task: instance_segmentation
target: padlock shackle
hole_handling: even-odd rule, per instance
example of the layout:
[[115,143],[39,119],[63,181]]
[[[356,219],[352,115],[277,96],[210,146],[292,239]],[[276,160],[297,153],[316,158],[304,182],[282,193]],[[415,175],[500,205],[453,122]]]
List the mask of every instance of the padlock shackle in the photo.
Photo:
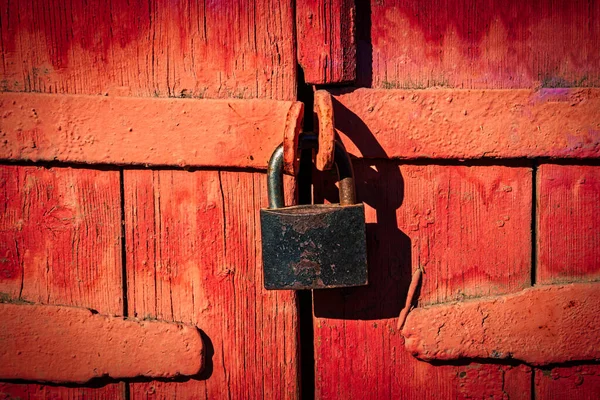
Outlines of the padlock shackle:
[[[336,141],[334,155],[334,163],[337,170],[339,181],[339,189],[340,205],[345,206],[356,204],[355,184],[352,164],[348,154],[342,144]],[[283,145],[279,145],[273,153],[268,164],[267,179],[267,184],[269,209],[284,208],[283,175]],[[303,135],[300,138],[299,148],[304,149],[318,149],[318,138],[314,135]]]

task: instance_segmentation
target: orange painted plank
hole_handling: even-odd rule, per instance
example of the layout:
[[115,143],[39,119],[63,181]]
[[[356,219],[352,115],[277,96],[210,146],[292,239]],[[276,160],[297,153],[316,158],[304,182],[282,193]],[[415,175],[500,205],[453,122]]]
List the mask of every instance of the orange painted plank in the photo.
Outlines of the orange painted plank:
[[109,377],[114,379],[133,378],[140,376],[171,378],[181,375],[196,375],[203,367],[203,344],[199,332],[194,326],[158,321],[147,321],[103,315],[84,308],[56,306],[0,303],[0,316],[3,328],[0,332],[2,347],[0,354],[0,378],[63,383],[84,383],[95,378]]
[[530,288],[511,294],[424,307],[417,307],[410,313],[402,332],[407,350],[417,357],[424,360],[495,359],[514,359],[533,365],[545,365],[577,361],[600,361],[600,348],[599,343],[600,321],[596,317],[600,312],[600,288],[595,282],[564,285],[546,285]]
[[295,107],[296,102],[265,100],[212,100],[152,99],[117,97],[66,95],[44,95],[17,93],[0,93],[0,109],[3,117],[0,122],[0,159],[9,160],[58,161],[82,163],[197,166],[217,166],[266,168],[271,153],[283,140],[287,118],[301,119],[302,108]]
[[368,158],[401,158],[405,159],[428,158],[457,159],[494,158],[531,158],[540,157],[563,158],[595,158],[600,156],[600,89],[545,89],[537,91],[523,90],[381,90],[357,89],[346,93],[339,93],[335,96],[334,111],[338,134],[351,154]]
[[[366,202],[367,242],[370,275],[368,287],[314,292],[314,323],[317,397],[323,399],[352,397],[422,399],[433,398],[502,397],[505,391],[516,398],[530,399],[530,368],[502,365],[469,363],[461,366],[435,366],[418,360],[405,350],[402,336],[396,327],[397,318],[404,304],[412,271],[421,266],[425,272],[420,290],[419,306],[466,298],[518,291],[530,285],[531,241],[530,237],[532,184],[531,169],[523,167],[483,166],[403,165],[389,161],[359,160],[355,165],[358,200]],[[327,200],[335,200],[336,193],[331,176],[326,175],[322,190]]]
[[1,72],[2,90],[15,91],[80,94],[101,94],[150,97],[245,98],[261,97],[288,101],[295,97],[296,72],[293,9],[290,1],[260,0],[231,0],[204,2],[181,0],[166,1],[126,0],[74,2],[66,0],[35,0],[31,1],[1,1],[0,6],[2,57]]
[[186,382],[166,382],[134,383],[131,388],[133,398],[144,397],[153,392],[161,396],[191,398],[297,398],[299,391],[298,372],[297,313],[294,293],[290,291],[267,291],[263,288],[258,221],[259,208],[266,206],[266,182],[264,174],[214,171],[164,171],[126,170],[124,178],[129,316],[157,318],[195,324],[201,328],[207,349],[206,370],[196,378]]
[[538,167],[537,184],[537,249],[538,259],[536,279],[539,284],[560,283],[578,281],[594,281],[600,279],[600,217],[598,213],[600,201],[600,166],[583,166],[543,164]]
[[303,70],[305,82],[314,85],[347,82],[353,81],[356,77],[355,5],[354,0],[297,0],[296,5],[296,24],[298,45],[298,61]]
[[513,0],[478,2],[463,0],[384,0],[371,0],[369,10],[371,18],[369,27],[371,46],[363,56],[371,59],[372,69],[362,79],[376,88],[396,88],[417,89],[433,87],[472,88],[512,88],[594,86],[600,85],[600,53],[597,48],[600,38],[600,2],[584,0],[545,0],[527,1]]
[[[121,225],[119,175],[118,171],[100,171],[65,168],[44,168],[16,166],[1,166],[0,171],[0,291],[3,300],[28,301],[36,303],[69,305],[92,308],[102,313],[122,315],[123,309],[121,247]],[[100,389],[47,387],[16,384],[2,384],[0,391],[11,396],[19,396],[27,391],[31,396],[86,397],[98,397],[121,398],[123,390],[123,385],[111,383]]]
[[[537,249],[538,259],[536,271],[536,281],[541,284],[586,281],[597,281],[600,276],[600,251],[598,247],[600,240],[600,217],[598,217],[598,205],[600,201],[600,167],[567,165],[543,164],[538,167],[537,180]],[[594,399],[600,397],[600,365],[580,365],[578,366],[558,367],[547,370],[538,369],[535,373],[536,398],[562,398]],[[588,319],[589,324],[595,323],[598,314]]]

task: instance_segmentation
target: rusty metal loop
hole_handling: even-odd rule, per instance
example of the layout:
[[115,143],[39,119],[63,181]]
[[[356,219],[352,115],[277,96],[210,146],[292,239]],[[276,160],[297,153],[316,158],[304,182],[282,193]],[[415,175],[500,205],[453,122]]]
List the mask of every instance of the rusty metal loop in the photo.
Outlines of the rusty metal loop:
[[[340,205],[344,206],[356,204],[355,184],[352,164],[348,154],[342,144],[336,141],[335,145],[334,162],[337,171],[339,182],[339,189]],[[284,208],[283,179],[283,145],[279,145],[273,153],[268,164],[267,179],[269,209]],[[318,149],[318,139],[316,135],[310,134],[305,134],[300,137],[299,144],[299,149]]]

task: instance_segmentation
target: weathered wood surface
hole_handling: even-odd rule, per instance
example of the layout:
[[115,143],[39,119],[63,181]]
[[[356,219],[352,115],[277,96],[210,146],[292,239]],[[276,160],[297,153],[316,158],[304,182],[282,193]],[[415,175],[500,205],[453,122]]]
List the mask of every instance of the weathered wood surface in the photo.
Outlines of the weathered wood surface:
[[145,97],[242,98],[258,97],[285,100],[294,100],[296,73],[293,9],[290,1],[260,0],[232,0],[207,2],[126,0],[75,2],[60,0],[4,1],[0,3],[2,58],[2,90],[15,91],[80,94],[102,94]]
[[600,156],[600,89],[543,89],[538,91],[524,90],[379,90],[357,89],[352,91],[335,95],[334,110],[337,132],[351,154],[368,158],[398,158],[407,159],[430,158],[453,159],[497,158],[534,158],[539,157],[562,158],[596,158]]
[[[1,166],[0,171],[0,294],[5,301],[25,301],[44,304],[60,304],[92,308],[103,314],[123,315],[121,247],[121,215],[118,171],[99,171],[82,169],[11,166]],[[0,393],[9,397],[56,398],[122,398],[124,385],[111,383],[100,388],[64,387],[0,383]]]
[[287,128],[297,138],[297,125],[290,126],[287,121],[302,121],[302,103],[287,101],[259,100],[218,100],[138,98],[66,95],[43,95],[19,93],[0,93],[0,159],[9,160],[58,161],[63,162],[138,165],[266,168],[273,149],[281,143]]
[[131,390],[134,398],[157,394],[187,398],[219,398],[226,394],[232,398],[297,398],[299,391],[297,376],[298,367],[297,318],[294,292],[288,291],[266,291],[263,286],[260,250],[259,209],[266,206],[266,180],[264,174],[210,171],[162,171],[128,170],[124,181],[129,315],[141,318],[155,318],[195,324],[202,329],[207,349],[205,371],[195,379],[179,383],[156,382],[131,384]]
[[356,79],[356,58],[355,21],[356,17],[355,0],[297,0],[296,5],[296,20],[298,55],[298,61],[303,70],[305,82],[313,85],[349,82]]
[[596,317],[600,312],[600,291],[595,282],[563,285],[543,285],[504,295],[416,308],[411,312],[402,331],[407,350],[420,359],[429,361],[469,359],[504,359],[515,360],[538,366],[578,361],[600,361],[600,348],[597,343],[600,332],[600,322]]
[[0,303],[0,318],[2,325],[0,340],[2,347],[0,354],[0,378],[61,383],[85,383],[95,378],[109,377],[116,379],[140,377],[173,378],[182,375],[197,375],[202,368],[204,360],[202,339],[195,326],[160,321],[128,319],[100,314],[84,308],[59,306]]
[[[596,281],[600,278],[600,218],[598,214],[600,199],[600,166],[586,166],[543,164],[538,167],[537,178],[537,254],[536,281],[541,284]],[[546,370],[538,368],[535,373],[536,398],[562,398],[595,399],[600,396],[600,365],[580,365],[578,366],[560,366]],[[597,314],[588,321],[592,323],[598,318]]]
[[600,166],[584,166],[543,164],[538,167],[537,180],[537,246],[538,262],[536,270],[536,281],[541,284],[560,283],[579,281],[596,281],[600,279]]
[[[369,266],[369,287],[314,292],[314,322],[317,398],[401,398],[408,399],[486,397],[530,398],[531,376],[530,367],[469,363],[459,366],[435,366],[418,360],[405,350],[402,336],[396,328],[396,320],[404,303],[413,269],[421,266],[425,272],[420,290],[419,305],[518,291],[530,285],[531,257],[531,223],[532,171],[526,167],[484,166],[399,165],[392,161],[359,160],[355,165],[358,199],[366,203],[366,211]],[[320,190],[328,200],[336,200],[335,178],[327,174]]]
[[383,0],[371,0],[362,12],[370,14],[370,26],[366,27],[370,36],[370,42],[359,43],[359,57],[368,59],[373,68],[359,71],[361,83],[377,88],[394,88],[417,89],[432,87],[471,88],[513,88],[598,86],[600,82],[600,53],[598,49],[600,38],[600,2],[584,0],[539,0],[531,1],[511,0],[480,2],[464,0]]

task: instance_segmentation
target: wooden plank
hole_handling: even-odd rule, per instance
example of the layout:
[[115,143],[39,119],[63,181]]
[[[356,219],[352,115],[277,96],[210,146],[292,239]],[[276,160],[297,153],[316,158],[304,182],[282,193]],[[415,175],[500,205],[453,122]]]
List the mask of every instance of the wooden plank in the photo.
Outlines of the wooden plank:
[[357,89],[335,95],[334,108],[337,132],[351,154],[368,158],[400,158],[407,159],[430,158],[455,159],[495,158],[534,158],[539,157],[562,158],[595,158],[600,156],[600,89],[546,89],[537,91],[523,90],[381,90]]
[[3,328],[0,332],[0,342],[4,348],[0,355],[0,378],[61,383],[85,383],[95,378],[109,377],[115,379],[142,377],[173,378],[182,375],[197,375],[203,367],[203,342],[195,326],[159,321],[143,320],[103,315],[85,308],[58,306],[0,303],[0,316]]
[[356,77],[355,6],[354,0],[298,0],[296,4],[296,23],[298,47],[298,61],[303,70],[305,82],[313,85],[339,83],[353,81]]
[[590,400],[597,400],[600,396],[600,365],[579,365],[581,366],[558,367],[548,370],[541,369],[536,371],[535,380],[536,398],[541,399],[567,399]]
[[[42,95],[18,93],[5,93],[0,95],[0,108],[3,117],[0,121],[0,159],[9,160],[57,161],[95,164],[205,166],[266,168],[271,152],[282,142],[287,119],[295,121],[302,118],[302,107],[297,107],[298,102],[265,100],[216,100],[152,99],[117,97],[65,95]],[[292,126],[292,133],[297,130]]]
[[505,295],[417,308],[410,313],[402,332],[407,350],[422,360],[497,359],[519,360],[530,365],[545,365],[579,361],[600,361],[600,348],[597,343],[600,332],[600,321],[596,317],[600,312],[600,287],[593,282],[564,285],[544,285]]
[[[600,241],[600,219],[598,215],[598,205],[600,201],[600,166],[587,166],[543,164],[538,167],[537,178],[537,255],[536,281],[541,284],[587,281],[597,281],[600,277],[600,252],[598,248]],[[558,367],[546,370],[538,368],[535,373],[535,389],[537,398],[559,398],[596,399],[600,394],[600,365],[579,365]],[[597,316],[587,320],[592,324]]]
[[538,167],[537,190],[537,248],[538,260],[536,272],[536,280],[538,284],[561,283],[579,281],[594,281],[600,279],[600,217],[598,213],[598,204],[600,204],[600,166],[583,166],[543,164]]
[[195,324],[201,327],[207,347],[206,369],[199,377],[183,383],[167,382],[133,383],[131,389],[133,398],[144,397],[150,393],[187,398],[221,398],[225,393],[233,398],[296,398],[299,392],[298,371],[297,315],[294,292],[266,291],[263,286],[260,250],[259,208],[266,205],[266,182],[263,174],[213,171],[162,171],[130,170],[125,173],[124,185],[125,193],[128,292],[129,316],[157,318]]
[[[44,168],[16,166],[1,166],[0,171],[0,291],[3,300],[24,301],[45,304],[58,304],[89,307],[106,314],[122,315],[123,308],[121,250],[121,223],[119,177],[118,171],[100,171],[65,168]],[[11,396],[19,396],[23,393],[30,393],[32,397],[90,397],[121,398],[124,385],[112,383],[98,389],[75,387],[66,388],[4,383],[0,389],[4,393]]]
[[198,2],[183,0],[165,1],[125,0],[74,2],[66,0],[35,0],[29,1],[3,1],[0,5],[2,60],[2,91],[13,91],[80,94],[101,94],[148,97],[239,98],[258,97],[285,100],[295,99],[296,89],[292,82],[296,82],[295,44],[293,33],[293,10],[291,3],[272,0],[237,0]]
[[421,1],[417,0],[372,0],[370,6],[371,25],[367,28],[370,33],[372,47],[366,56],[372,58],[372,72],[365,77],[367,85],[372,79],[372,87],[418,89],[433,87],[468,88],[512,88],[600,86],[600,53],[597,49],[600,38],[600,3],[596,1],[578,0],[569,1],[553,0],[524,1],[516,0],[481,2],[458,0]]
[[[523,399],[530,399],[531,376],[529,367],[470,363],[459,366],[436,366],[417,360],[405,350],[402,336],[396,327],[396,320],[404,303],[413,269],[421,266],[425,272],[420,290],[419,306],[473,297],[518,291],[530,285],[531,241],[530,237],[532,184],[531,169],[522,167],[483,166],[401,165],[388,161],[359,160],[355,165],[358,199],[366,203],[367,232],[369,268],[369,287],[314,292],[314,323],[317,397],[322,399],[358,397],[369,398],[454,398],[472,395],[502,397],[505,392]],[[328,200],[336,200],[336,191],[331,176],[326,174],[321,191]]]

